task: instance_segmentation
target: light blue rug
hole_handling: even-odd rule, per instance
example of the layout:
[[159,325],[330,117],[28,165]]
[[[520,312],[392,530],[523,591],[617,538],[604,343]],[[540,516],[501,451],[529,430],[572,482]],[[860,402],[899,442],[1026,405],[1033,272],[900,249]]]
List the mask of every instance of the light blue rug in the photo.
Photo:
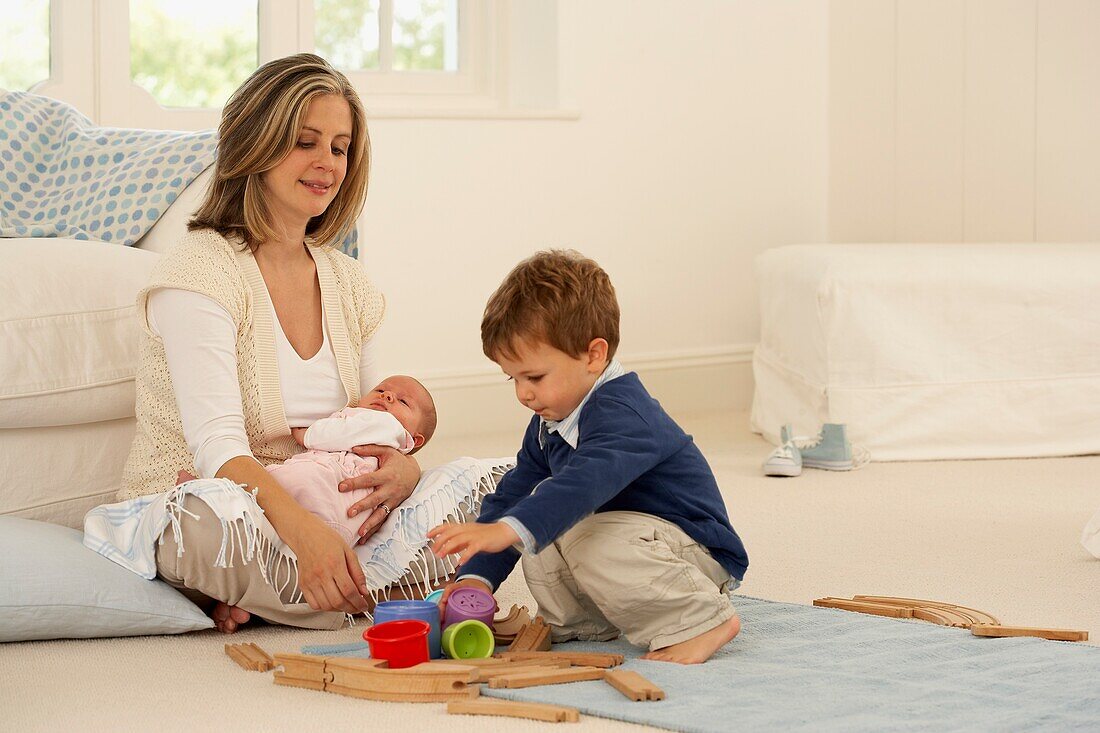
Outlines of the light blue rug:
[[724,733],[731,731],[1039,731],[1100,730],[1100,648],[1031,638],[989,639],[975,637],[965,630],[835,610],[734,596],[743,624],[742,633],[704,665],[686,666],[637,660],[642,651],[625,642],[556,644],[555,650],[618,652],[628,657],[623,668],[638,671],[666,691],[666,701],[632,703],[604,682],[583,682],[518,690],[482,689],[486,696],[572,706],[584,713],[676,730]]

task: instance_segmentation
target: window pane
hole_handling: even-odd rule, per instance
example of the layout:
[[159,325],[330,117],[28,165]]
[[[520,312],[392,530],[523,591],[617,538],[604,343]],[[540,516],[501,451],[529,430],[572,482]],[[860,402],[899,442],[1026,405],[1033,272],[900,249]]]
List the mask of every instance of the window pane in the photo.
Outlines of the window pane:
[[16,91],[24,91],[36,84],[49,78],[50,74],[49,43],[49,0],[21,0],[20,2],[3,4],[3,18],[0,22],[0,88]]
[[418,70],[457,71],[457,0],[394,0],[392,37],[394,70]]
[[231,94],[257,67],[257,1],[252,0],[130,0],[131,73],[134,82],[148,90],[161,105],[172,107],[221,107]]
[[314,40],[316,52],[338,68],[351,71],[360,70],[375,70],[379,68],[379,0],[315,0]]

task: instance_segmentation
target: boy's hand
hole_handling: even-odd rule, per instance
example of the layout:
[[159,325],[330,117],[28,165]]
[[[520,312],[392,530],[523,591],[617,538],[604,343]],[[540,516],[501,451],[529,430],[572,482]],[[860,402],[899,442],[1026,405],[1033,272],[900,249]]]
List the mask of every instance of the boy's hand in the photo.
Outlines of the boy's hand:
[[450,583],[446,587],[440,601],[440,611],[441,619],[445,614],[447,602],[452,592],[463,587],[470,587],[482,590],[492,595],[492,589],[482,581],[472,578],[466,578]]
[[500,552],[520,541],[519,535],[508,525],[500,522],[485,524],[471,523],[448,523],[437,526],[427,533],[428,538],[435,540],[432,550],[437,557],[460,553],[459,565],[464,564],[480,552]]

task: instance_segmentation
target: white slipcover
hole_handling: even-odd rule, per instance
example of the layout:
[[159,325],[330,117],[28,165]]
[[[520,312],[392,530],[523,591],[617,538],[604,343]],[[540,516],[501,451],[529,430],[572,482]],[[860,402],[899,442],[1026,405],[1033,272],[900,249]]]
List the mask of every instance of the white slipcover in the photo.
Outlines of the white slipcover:
[[752,427],[774,443],[781,425],[790,422],[799,435],[815,435],[823,422],[847,423],[851,440],[868,448],[874,461],[1074,455],[1100,452],[1100,244],[862,244],[858,245],[796,245],[767,250],[756,259],[761,315],[761,338],[754,356],[755,389]]

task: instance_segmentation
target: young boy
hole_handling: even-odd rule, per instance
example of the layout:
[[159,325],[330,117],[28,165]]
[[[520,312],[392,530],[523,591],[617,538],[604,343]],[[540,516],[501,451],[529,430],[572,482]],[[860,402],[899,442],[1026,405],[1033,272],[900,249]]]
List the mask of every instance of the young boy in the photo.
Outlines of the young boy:
[[695,444],[646,391],[635,373],[626,373],[613,358],[619,340],[619,307],[608,275],[593,261],[569,250],[537,253],[514,268],[488,302],[481,326],[484,353],[514,382],[518,400],[534,412],[514,467],[484,501],[477,523],[439,525],[430,531],[436,555],[462,554],[455,587],[466,584],[494,591],[522,557],[524,576],[556,643],[572,639],[607,640],[623,633],[631,643],[650,648],[644,659],[700,664],[737,635],[741,625],[727,593],[738,585],[749,563],[742,543],[731,525],[712,472]]

